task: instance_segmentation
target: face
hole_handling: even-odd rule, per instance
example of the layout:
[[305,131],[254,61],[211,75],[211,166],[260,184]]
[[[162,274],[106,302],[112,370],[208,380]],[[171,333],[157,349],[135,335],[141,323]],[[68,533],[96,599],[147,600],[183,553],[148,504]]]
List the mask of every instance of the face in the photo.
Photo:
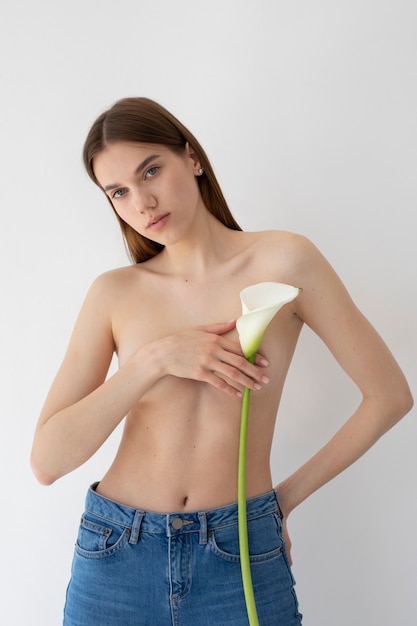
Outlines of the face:
[[204,208],[196,178],[200,165],[194,154],[187,144],[183,154],[177,154],[164,146],[157,144],[119,142],[110,145],[94,158],[94,172],[101,186],[110,199],[117,214],[138,233],[161,244],[166,245],[174,243],[186,235],[187,229],[191,228],[199,212]]

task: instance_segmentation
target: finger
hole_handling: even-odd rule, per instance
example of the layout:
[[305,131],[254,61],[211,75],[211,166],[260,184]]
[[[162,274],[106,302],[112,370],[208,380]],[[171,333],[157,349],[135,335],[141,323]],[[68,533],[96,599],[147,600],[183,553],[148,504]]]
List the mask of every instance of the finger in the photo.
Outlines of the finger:
[[217,389],[226,393],[231,396],[235,397],[242,398],[243,394],[241,389],[230,384],[220,375],[216,372],[211,372],[207,377],[206,382],[207,382]]
[[211,355],[212,359],[210,364],[207,369],[214,371],[227,379],[230,384],[236,384],[241,389],[245,387],[255,390],[259,390],[264,385],[269,383],[269,379],[265,374],[264,369],[250,363],[243,355],[234,353],[219,346],[219,349]]
[[261,390],[262,386],[268,383],[269,379],[264,375],[262,371],[254,370],[245,371],[240,361],[238,365],[236,365],[223,362],[216,367],[216,372],[227,379],[232,384],[236,385],[240,389],[246,387],[255,391]]
[[261,354],[257,354],[254,363],[257,365],[262,367],[266,367],[269,365],[269,361],[262,355]]
[[196,329],[201,330],[219,335],[224,334],[235,328],[236,324],[236,320],[234,319],[227,322],[224,322],[207,325],[197,326]]
[[197,378],[202,381],[207,382],[220,390],[224,391],[230,395],[242,397],[244,388],[246,387],[257,392],[263,386],[269,383],[269,378],[265,376],[264,372],[248,362],[245,358],[222,352],[214,358],[207,360],[198,373]]
[[[247,360],[245,356],[239,343],[222,337],[219,344],[222,348],[237,355],[241,355]],[[255,358],[254,364],[263,367],[269,366],[269,361],[261,354],[257,354]]]

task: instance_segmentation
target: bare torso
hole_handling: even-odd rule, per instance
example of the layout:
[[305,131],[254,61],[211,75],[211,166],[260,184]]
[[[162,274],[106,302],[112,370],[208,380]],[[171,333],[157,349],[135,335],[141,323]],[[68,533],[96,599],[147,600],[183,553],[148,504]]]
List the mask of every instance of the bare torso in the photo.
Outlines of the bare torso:
[[[133,507],[163,512],[209,508],[237,501],[237,469],[241,400],[227,395],[205,383],[166,375],[152,386],[127,415],[121,443],[114,462],[99,484],[99,493]],[[245,286],[264,281],[289,282],[295,277],[288,274],[285,257],[276,246],[276,238],[268,254],[269,236],[261,233],[243,233],[231,231],[231,255],[205,280],[168,274],[158,257],[146,263],[116,271],[112,275],[113,302],[112,321],[113,336],[120,366],[143,345],[158,338],[189,328],[237,318],[241,313],[239,293]],[[302,325],[290,303],[282,309],[267,329],[260,351],[270,363],[265,372],[271,382],[259,391],[252,392],[250,411],[247,493],[249,498],[272,488],[269,459],[277,411],[285,379]],[[238,342],[235,329],[227,336]]]
[[[134,142],[112,142],[94,158],[94,173],[122,221],[137,233],[164,246],[163,250],[147,262],[103,274],[93,284],[80,311],[64,358],[46,398],[36,429],[31,457],[32,467],[41,484],[49,484],[88,461],[125,417],[124,431],[116,458],[98,486],[99,493],[132,507],[163,512],[205,509],[236,502],[241,401],[239,394],[245,384],[251,388],[247,463],[247,497],[271,490],[270,454],[276,417],[285,380],[303,322],[321,339],[363,396],[357,409],[326,445],[291,475],[275,485],[285,517],[307,497],[355,461],[409,410],[413,403],[407,382],[388,348],[355,305],[336,273],[314,245],[302,236],[278,231],[248,233],[229,229],[206,209],[196,178],[203,172],[195,151],[188,143],[180,154],[164,146]],[[303,289],[295,300],[283,307],[268,326],[259,353],[253,364],[244,359],[233,321],[241,315],[240,291],[249,285],[267,281],[287,283]],[[119,360],[120,369],[109,377],[108,370],[115,350]]]
[[[251,394],[248,441],[247,497],[263,493],[272,487],[269,460],[276,417],[285,379],[303,323],[319,336],[363,396],[356,411],[326,444],[294,473],[275,485],[286,519],[293,509],[329,480],[352,464],[412,407],[412,398],[405,378],[383,341],[357,308],[337,275],[313,244],[301,236],[278,231],[251,233],[233,231],[206,220],[196,239],[188,237],[185,248],[177,232],[185,219],[183,215],[171,228],[173,244],[148,262],[106,273],[93,282],[75,325],[66,355],[46,399],[35,433],[31,462],[36,475],[43,484],[49,484],[88,461],[125,417],[124,431],[116,458],[98,486],[99,493],[132,507],[163,512],[207,509],[236,501],[241,399],[236,395],[242,385],[262,386]],[[252,365],[243,358],[232,321],[241,315],[240,292],[246,286],[265,281],[282,282],[303,288],[301,295],[283,307],[268,326],[259,351],[269,362],[267,366],[259,359]],[[114,350],[118,356],[120,369],[105,380]],[[262,381],[265,373],[271,382]]]

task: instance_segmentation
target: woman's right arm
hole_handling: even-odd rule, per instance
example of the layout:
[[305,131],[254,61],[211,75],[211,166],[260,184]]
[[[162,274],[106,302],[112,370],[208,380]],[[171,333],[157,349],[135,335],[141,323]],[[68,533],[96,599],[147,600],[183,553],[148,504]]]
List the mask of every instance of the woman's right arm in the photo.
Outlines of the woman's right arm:
[[79,466],[92,456],[113,431],[130,409],[157,378],[156,370],[148,365],[142,368],[140,359],[133,357],[115,374],[105,382],[114,351],[114,346],[111,321],[111,294],[106,279],[100,276],[92,285],[77,320],[62,364],[54,380],[41,412],[35,432],[31,457],[31,465],[36,478],[43,484],[49,484]]
[[262,368],[266,365],[259,356],[256,365],[249,364],[242,353],[239,345],[221,336],[234,327],[235,321],[192,329],[162,338],[144,345],[113,375],[106,380],[114,349],[111,314],[114,297],[105,277],[100,277],[92,285],[76,322],[64,360],[54,380],[43,407],[35,432],[30,464],[36,477],[42,484],[48,485],[83,464],[98,450],[129,411],[160,378],[169,375],[205,382],[232,396],[240,396],[244,386],[256,389],[265,383]]

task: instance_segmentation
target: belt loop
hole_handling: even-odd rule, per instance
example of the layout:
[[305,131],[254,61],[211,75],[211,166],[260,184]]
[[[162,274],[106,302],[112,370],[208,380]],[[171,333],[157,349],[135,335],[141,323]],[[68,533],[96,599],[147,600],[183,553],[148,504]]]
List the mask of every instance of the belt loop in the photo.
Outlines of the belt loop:
[[198,516],[200,524],[199,535],[199,544],[207,544],[207,520],[206,513],[202,512],[198,512]]
[[135,514],[131,530],[131,533],[129,541],[130,544],[137,544],[138,542],[141,525],[144,516],[144,512],[142,511],[136,511]]

